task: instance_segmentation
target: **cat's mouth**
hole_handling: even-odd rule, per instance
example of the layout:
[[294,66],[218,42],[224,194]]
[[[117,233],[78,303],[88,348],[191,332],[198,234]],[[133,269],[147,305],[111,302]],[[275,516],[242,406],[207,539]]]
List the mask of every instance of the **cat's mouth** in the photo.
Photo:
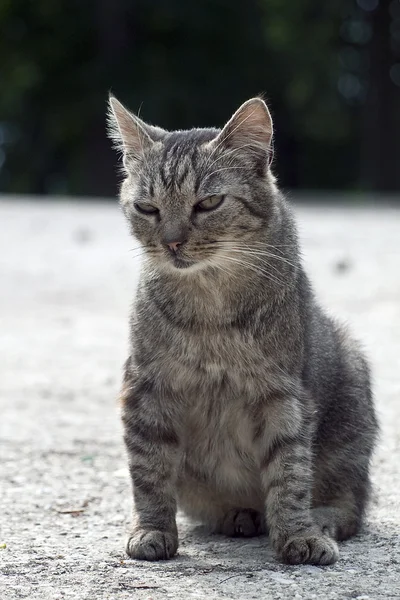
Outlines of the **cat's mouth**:
[[147,248],[149,256],[153,258],[159,265],[173,270],[186,271],[191,271],[201,269],[210,264],[210,259],[214,256],[215,252],[211,251],[208,247],[207,249],[203,248],[192,248],[189,252],[186,247],[183,251],[179,248],[173,251],[168,251],[164,248]]
[[173,256],[172,258],[172,262],[174,266],[178,269],[184,269],[194,265],[195,264],[193,260],[191,260],[181,257],[177,256]]

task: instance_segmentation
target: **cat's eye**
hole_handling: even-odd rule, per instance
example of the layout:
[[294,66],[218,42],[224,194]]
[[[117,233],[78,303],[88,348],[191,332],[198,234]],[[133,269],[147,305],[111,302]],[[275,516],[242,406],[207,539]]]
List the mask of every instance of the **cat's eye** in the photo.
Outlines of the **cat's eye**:
[[134,202],[134,206],[138,212],[145,214],[156,214],[159,212],[158,208],[157,208],[150,204],[138,202]]
[[222,195],[212,195],[197,203],[194,208],[198,211],[209,211],[215,209],[220,206],[223,202],[225,197]]

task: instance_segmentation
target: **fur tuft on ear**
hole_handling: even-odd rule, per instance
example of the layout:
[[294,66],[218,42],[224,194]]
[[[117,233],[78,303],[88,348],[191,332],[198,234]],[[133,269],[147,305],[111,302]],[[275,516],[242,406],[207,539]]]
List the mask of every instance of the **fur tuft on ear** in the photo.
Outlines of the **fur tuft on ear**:
[[245,102],[234,114],[214,141],[215,145],[223,145],[228,148],[259,153],[263,153],[270,154],[270,149],[273,132],[272,119],[268,109],[264,101],[260,98],[255,97]]
[[138,119],[133,115],[114,97],[110,96],[109,100],[108,123],[108,133],[113,142],[116,149],[123,152],[124,158],[129,158],[137,160],[143,155],[144,151],[150,149],[153,143],[150,137]]
[[126,109],[114,96],[110,95],[109,100],[107,119],[108,129],[108,135],[112,140],[115,148],[123,153],[124,159],[124,163],[130,160],[135,161],[140,160],[145,151],[149,150],[155,143],[163,138],[166,132],[159,128],[151,126],[146,123]]

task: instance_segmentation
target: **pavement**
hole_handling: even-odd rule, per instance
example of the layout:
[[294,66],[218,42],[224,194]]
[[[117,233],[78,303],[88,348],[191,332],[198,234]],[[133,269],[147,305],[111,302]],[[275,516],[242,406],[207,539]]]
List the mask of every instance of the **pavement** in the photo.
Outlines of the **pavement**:
[[128,341],[127,318],[138,275],[138,262],[122,216],[115,202],[58,200],[34,201],[2,196],[0,203],[0,600],[55,600],[190,599],[346,599],[371,600],[400,598],[400,400],[400,209],[377,203],[364,206],[301,204],[296,207],[306,264],[319,297],[330,312],[346,321],[364,345],[373,365],[377,409],[381,424],[381,437],[373,465],[374,496],[363,532],[353,539],[340,545],[341,560],[331,567],[285,566],[276,561],[266,538],[240,540],[211,535],[179,515],[180,551],[174,560],[155,564],[131,561],[124,553],[124,536],[130,518],[131,498],[116,400]]

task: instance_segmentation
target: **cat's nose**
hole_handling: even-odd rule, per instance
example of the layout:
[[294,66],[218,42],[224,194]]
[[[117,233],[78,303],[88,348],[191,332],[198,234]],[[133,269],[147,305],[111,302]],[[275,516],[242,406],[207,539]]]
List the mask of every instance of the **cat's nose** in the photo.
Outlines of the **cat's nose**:
[[176,242],[171,242],[167,244],[168,247],[171,251],[176,252],[179,246],[182,245],[183,242],[179,241],[174,241]]
[[171,253],[175,254],[187,240],[187,229],[182,227],[182,228],[173,227],[173,228],[166,229],[163,233],[161,240]]

